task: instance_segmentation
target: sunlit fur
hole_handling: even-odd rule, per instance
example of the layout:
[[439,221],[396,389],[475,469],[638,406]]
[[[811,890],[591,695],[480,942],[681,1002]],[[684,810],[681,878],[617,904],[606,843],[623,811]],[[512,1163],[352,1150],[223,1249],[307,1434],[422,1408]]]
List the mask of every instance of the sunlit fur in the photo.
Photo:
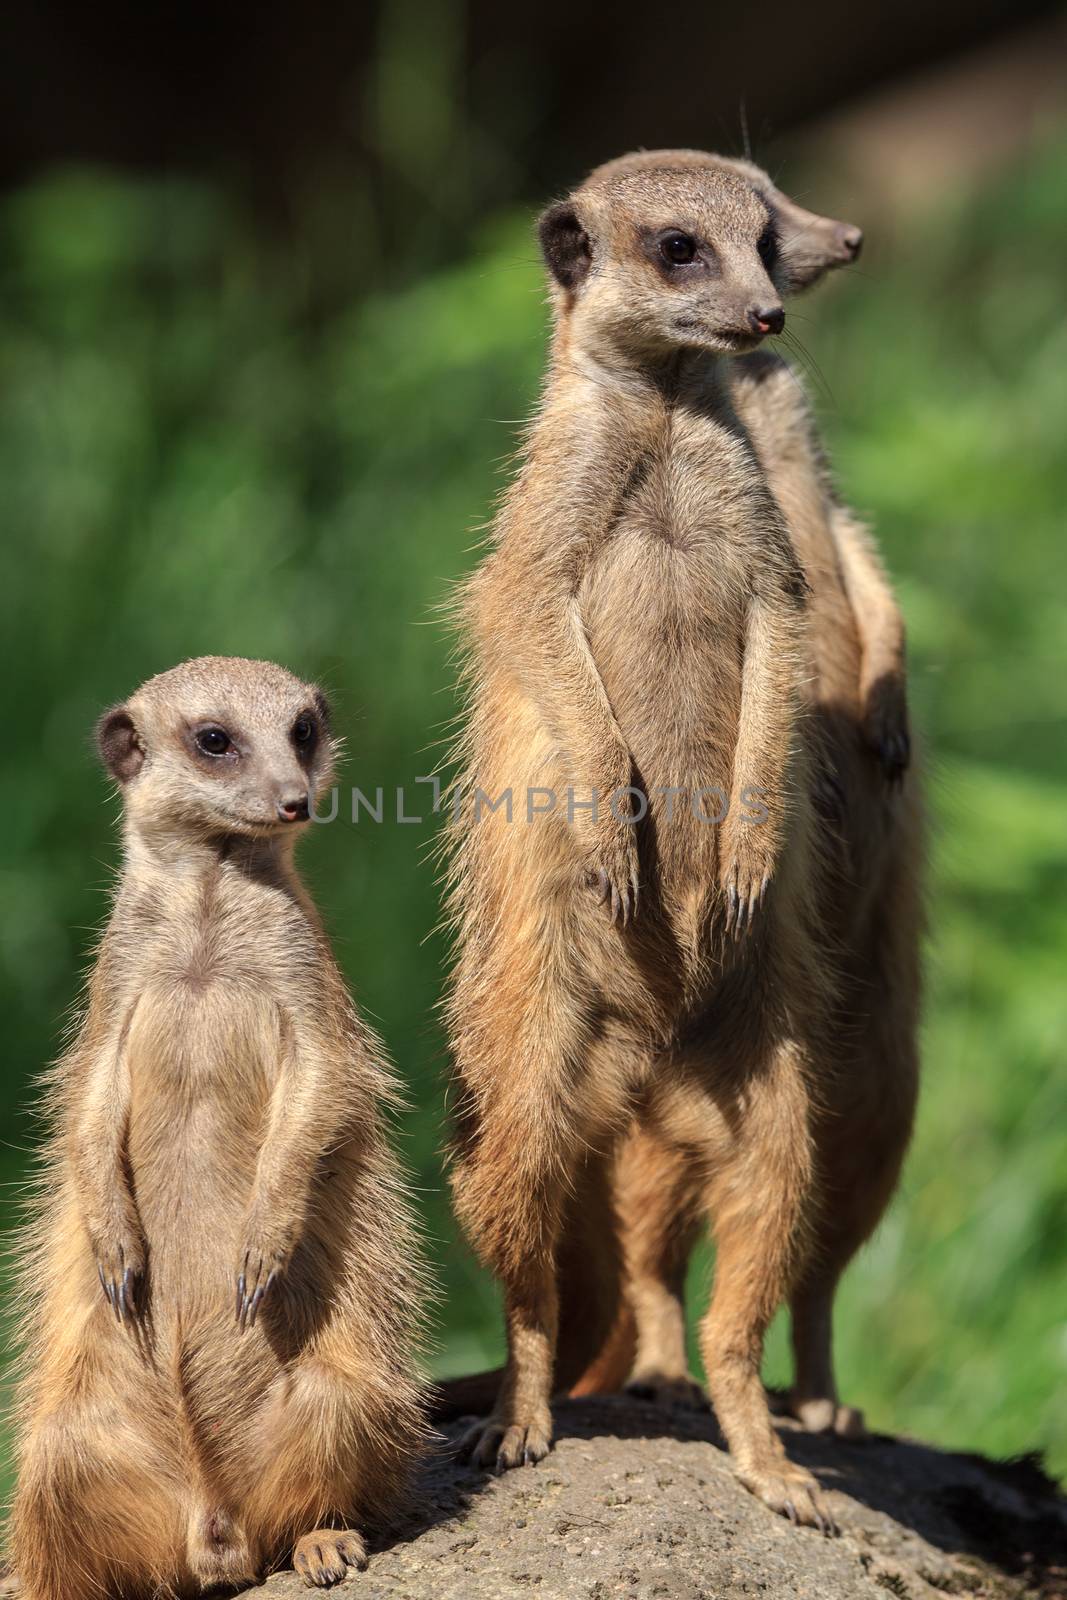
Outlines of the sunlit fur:
[[[828,860],[822,883],[824,941],[839,976],[840,992],[820,1065],[828,1111],[815,1119],[815,1159],[822,1178],[812,1225],[813,1245],[791,1295],[798,1372],[789,1405],[808,1426],[855,1433],[863,1427],[859,1413],[838,1403],[831,1356],[831,1310],[837,1280],[851,1256],[876,1225],[895,1186],[912,1125],[918,1076],[919,939],[921,930],[922,821],[919,776],[913,768],[899,789],[892,785],[908,747],[903,622],[870,537],[833,491],[806,395],[782,357],[761,352],[728,367],[735,403],[751,432],[808,578],[811,667],[803,688]],[[566,1195],[558,1247],[559,1336],[556,1387],[580,1392],[616,1388],[633,1376],[640,1389],[669,1399],[700,1400],[686,1363],[682,1293],[690,1252],[705,1219],[705,1195],[686,1153],[658,1136],[645,1116],[621,1142],[615,1163],[587,1155]],[[648,152],[607,168],[686,163],[725,166],[754,182],[778,215],[781,255],[777,275],[784,293],[802,289],[854,256],[857,229],[798,208],[753,164],[695,152]],[[474,1410],[490,1404],[501,1375],[486,1374],[445,1385],[442,1413]]]
[[[784,514],[811,590],[808,610],[813,671],[805,686],[806,728],[814,750],[823,834],[830,845],[820,920],[835,951],[838,991],[821,1078],[826,1113],[816,1120],[816,1161],[821,1197],[813,1230],[814,1251],[791,1294],[796,1375],[787,1405],[809,1427],[856,1435],[863,1430],[861,1413],[839,1401],[832,1360],[832,1306],[840,1274],[880,1220],[897,1182],[912,1128],[917,1092],[923,861],[921,775],[914,764],[903,779],[908,743],[903,621],[869,534],[837,497],[805,394],[795,374],[779,356],[761,352],[731,366],[733,394]],[[617,1325],[589,1369],[580,1370],[597,1317],[574,1318],[570,1349],[561,1353],[561,1380],[583,1391],[617,1387],[630,1376],[639,1389],[675,1400],[698,1396],[687,1369],[682,1293],[688,1260],[702,1225],[701,1193],[680,1156],[645,1127],[621,1147],[614,1186],[628,1287]],[[781,240],[793,246],[790,287],[805,288],[827,270],[841,263],[840,240],[856,230],[801,211],[748,162],[726,164],[750,177],[782,215]],[[575,1287],[600,1278],[611,1295],[614,1243],[595,1242],[575,1211],[584,1241],[571,1243],[567,1259],[575,1261]],[[587,1265],[591,1252],[599,1259],[596,1274]]]
[[[817,909],[824,895],[812,746],[800,716],[810,670],[804,577],[756,447],[735,406],[725,348],[749,348],[745,310],[778,297],[757,250],[771,213],[741,175],[668,163],[592,178],[548,218],[588,239],[588,266],[554,288],[555,336],[543,398],[486,558],[460,597],[471,689],[461,792],[555,789],[562,806],[532,822],[462,808],[453,839],[452,894],[459,955],[448,1011],[457,1078],[456,1206],[473,1242],[503,1284],[510,1356],[493,1415],[469,1440],[476,1461],[512,1467],[548,1449],[553,1370],[569,1209],[604,1213],[605,1166],[634,1115],[683,1158],[717,1238],[717,1281],[701,1340],[717,1411],[743,1480],[773,1508],[827,1527],[814,1479],[788,1461],[771,1426],[759,1373],[763,1331],[806,1258],[815,1208],[812,1142],[832,966],[819,937]],[[698,281],[670,285],[644,245],[648,230],[677,226],[697,235],[718,265]],[[651,791],[649,816],[637,826],[582,810],[568,826],[562,802],[571,786],[582,801],[634,782]],[[654,790],[720,784],[732,801],[725,823],[710,827]],[[767,791],[769,821],[748,822],[740,793],[748,785]]]
[[[216,1584],[249,1583],[291,1556],[309,1583],[334,1582],[365,1559],[361,1530],[389,1515],[403,1490],[424,1434],[413,1361],[424,1289],[405,1184],[387,1142],[381,1112],[397,1095],[379,1043],[356,1013],[291,857],[300,826],[277,819],[278,797],[328,782],[334,752],[316,690],[268,663],[208,657],[155,677],[101,722],[101,746],[123,778],[125,858],[75,1038],[44,1087],[50,1130],[30,1224],[18,1248],[25,1356],[16,1402],[19,1476],[10,1540],[25,1600],[192,1596]],[[241,757],[214,766],[192,754],[189,732],[205,719],[232,729]],[[240,1329],[234,1314],[237,1276],[278,1273],[253,1325]],[[315,716],[318,744],[302,763],[291,740],[294,718]],[[121,1321],[100,1280],[121,1285],[127,1268],[129,1297]]]

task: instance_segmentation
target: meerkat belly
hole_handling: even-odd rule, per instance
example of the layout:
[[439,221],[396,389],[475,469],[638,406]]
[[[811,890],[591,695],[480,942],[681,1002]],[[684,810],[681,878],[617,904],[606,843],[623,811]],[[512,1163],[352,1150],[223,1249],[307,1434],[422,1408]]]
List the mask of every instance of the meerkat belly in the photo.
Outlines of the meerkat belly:
[[145,992],[136,1010],[128,1042],[131,1084],[128,1154],[132,1183],[149,1252],[153,1297],[161,1307],[175,1308],[189,1301],[230,1296],[239,1233],[249,1200],[282,1045],[279,1014],[273,1003],[246,981],[222,977],[199,983],[179,982]]
[[690,796],[700,790],[720,790],[729,795],[740,705],[744,615],[737,562],[728,548],[718,548],[714,530],[682,529],[636,511],[623,519],[590,570],[580,602],[589,642],[611,704],[635,762],[637,777],[653,811],[679,812],[678,797],[670,801],[668,791],[685,789],[680,810],[689,810]]

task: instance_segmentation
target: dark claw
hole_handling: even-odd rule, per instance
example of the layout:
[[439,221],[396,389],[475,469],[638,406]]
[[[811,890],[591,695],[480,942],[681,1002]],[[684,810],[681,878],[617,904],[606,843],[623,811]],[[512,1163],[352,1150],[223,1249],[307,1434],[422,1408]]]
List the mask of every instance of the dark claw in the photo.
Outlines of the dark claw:
[[792,1501],[787,1500],[784,1505],[784,1512],[793,1525],[799,1526],[799,1518],[795,1507]]
[[237,1288],[235,1318],[239,1325],[243,1328],[245,1311],[247,1304],[245,1273],[242,1272],[238,1277]]
[[257,1318],[259,1308],[269,1293],[276,1278],[276,1271],[272,1270],[264,1283],[257,1288],[253,1296],[249,1310],[248,1327],[254,1326]]
[[726,927],[728,931],[732,928],[738,909],[739,900],[738,893],[736,886],[731,884],[727,893],[727,906]]
[[604,904],[609,898],[611,887],[607,874],[602,868],[597,875],[597,887],[599,903]]

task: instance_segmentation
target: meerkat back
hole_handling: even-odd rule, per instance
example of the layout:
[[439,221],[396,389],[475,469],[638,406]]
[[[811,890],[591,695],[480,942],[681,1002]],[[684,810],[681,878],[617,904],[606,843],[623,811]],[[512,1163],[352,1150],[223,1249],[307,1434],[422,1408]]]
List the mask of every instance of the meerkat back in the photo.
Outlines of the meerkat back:
[[53,1128],[24,1249],[25,1359],[17,1406],[20,1478],[12,1520],[12,1552],[28,1600],[74,1600],[88,1592],[191,1596],[215,1585],[253,1582],[290,1557],[310,1586],[338,1582],[367,1559],[361,1529],[388,1516],[402,1492],[424,1436],[414,1361],[425,1289],[404,1182],[383,1130],[382,1110],[397,1094],[379,1045],[357,1014],[293,863],[293,846],[331,769],[333,745],[323,696],[269,663],[207,657],[158,676],[100,722],[100,750],[124,797],[124,863],[111,916],[97,955],[80,1030],[44,1090]]

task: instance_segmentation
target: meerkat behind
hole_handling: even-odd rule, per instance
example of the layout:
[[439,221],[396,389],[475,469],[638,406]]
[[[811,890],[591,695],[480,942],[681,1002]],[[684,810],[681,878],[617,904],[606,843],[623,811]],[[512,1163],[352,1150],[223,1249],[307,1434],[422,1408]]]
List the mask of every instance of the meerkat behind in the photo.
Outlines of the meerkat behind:
[[291,1557],[309,1585],[329,1586],[366,1561],[362,1530],[390,1514],[403,1490],[425,1433],[413,1364],[424,1288],[406,1191],[381,1122],[396,1089],[378,1043],[356,1013],[292,860],[295,841],[332,763],[327,703],[316,689],[270,663],[205,657],[153,678],[99,723],[99,748],[124,797],[124,864],[76,1039],[49,1079],[45,1100],[53,1125],[22,1267],[26,1356],[17,1402],[19,1480],[12,1518],[11,1548],[26,1600],[84,1600],[85,1595],[191,1596],[214,1586],[251,1583]]

